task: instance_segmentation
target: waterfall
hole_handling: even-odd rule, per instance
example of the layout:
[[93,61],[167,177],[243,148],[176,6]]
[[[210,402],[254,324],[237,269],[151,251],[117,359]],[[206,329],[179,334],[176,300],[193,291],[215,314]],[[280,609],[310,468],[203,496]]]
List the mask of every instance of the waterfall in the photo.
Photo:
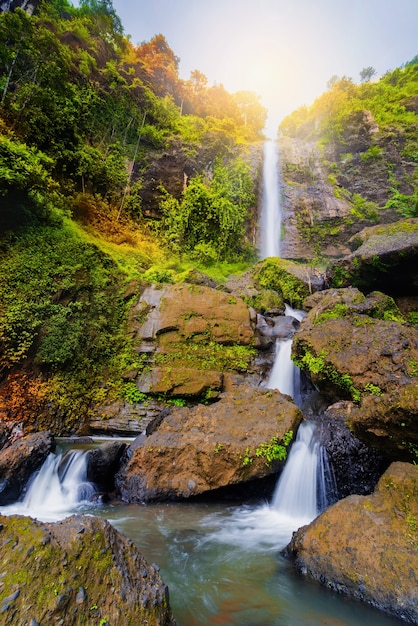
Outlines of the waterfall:
[[275,490],[272,501],[272,507],[279,512],[287,516],[301,520],[312,521],[318,513],[317,492],[317,470],[320,457],[319,444],[314,438],[315,426],[314,422],[303,422],[299,427],[296,440],[291,449],[290,453]]
[[308,524],[323,510],[330,504],[336,500],[335,494],[336,492],[334,476],[325,451],[316,435],[316,422],[308,421],[302,423],[299,427],[296,440],[292,447],[288,458],[279,480],[276,486],[272,501],[272,506],[277,512]]
[[261,258],[266,258],[272,256],[280,257],[281,215],[278,166],[278,151],[276,141],[269,140],[264,143],[263,164],[263,179],[262,202],[261,225]]
[[[292,339],[276,340],[275,353],[275,359],[266,387],[270,389],[278,389],[281,393],[286,394],[292,397],[297,405],[301,406],[300,376],[300,372],[299,368],[295,366],[291,358]],[[294,317],[300,322],[306,314],[304,311],[294,309],[285,304],[285,315]]]
[[295,388],[295,382],[294,380],[296,368],[291,359],[292,339],[287,339],[285,340],[277,340],[275,347],[275,357],[273,366],[266,386],[270,389],[278,389],[281,393],[286,394],[294,398]]
[[28,515],[47,521],[54,521],[63,517],[71,512],[77,506],[89,500],[96,491],[95,485],[87,480],[87,452],[79,450],[70,450],[62,454],[50,453],[41,468],[33,477],[28,486],[23,500],[4,508],[2,512],[14,514]]

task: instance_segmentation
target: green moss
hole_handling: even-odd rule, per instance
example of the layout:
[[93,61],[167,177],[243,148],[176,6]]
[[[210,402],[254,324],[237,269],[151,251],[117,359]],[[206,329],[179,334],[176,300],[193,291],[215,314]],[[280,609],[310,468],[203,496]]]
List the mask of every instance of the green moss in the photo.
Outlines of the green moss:
[[349,308],[346,304],[342,303],[337,303],[333,308],[320,314],[316,317],[314,321],[314,325],[320,324],[330,319],[338,319],[347,316],[349,312]]
[[257,266],[254,272],[254,278],[257,284],[263,289],[269,289],[276,292],[287,302],[296,307],[302,307],[303,301],[309,294],[309,287],[301,280],[288,271],[293,263],[281,259],[269,258]]
[[242,371],[246,371],[256,354],[255,348],[251,346],[245,346],[236,344],[229,346],[224,345],[211,341],[196,343],[192,341],[172,343],[168,352],[155,354],[154,365],[176,363],[176,366],[201,370],[209,370],[226,371],[231,370]]
[[355,387],[351,377],[347,374],[338,372],[326,359],[328,352],[324,349],[316,356],[312,348],[303,345],[303,355],[299,354],[293,357],[294,363],[303,370],[309,372],[317,381],[328,381],[349,395],[355,402],[359,402],[361,398],[361,391]]

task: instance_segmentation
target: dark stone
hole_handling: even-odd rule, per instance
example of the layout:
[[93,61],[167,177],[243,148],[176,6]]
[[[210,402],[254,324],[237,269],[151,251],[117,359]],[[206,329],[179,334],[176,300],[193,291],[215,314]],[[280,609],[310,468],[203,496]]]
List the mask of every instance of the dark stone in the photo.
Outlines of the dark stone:
[[114,488],[114,477],[119,468],[120,461],[126,448],[126,443],[115,441],[116,442],[109,441],[97,448],[88,452],[87,465],[87,477],[89,481],[94,482],[103,492],[111,492]]
[[325,449],[333,470],[339,499],[352,494],[366,495],[372,492],[383,472],[387,469],[388,463],[378,451],[367,446],[353,435],[344,422],[347,417],[347,413],[350,403],[341,402],[328,408],[324,415],[320,419],[320,442]]
[[25,436],[18,439],[13,443],[7,447],[0,450],[0,505],[4,505],[9,504],[17,500],[22,494],[24,489],[33,473],[40,469],[50,452],[54,450],[55,446],[55,442],[51,433],[47,432],[42,432]]

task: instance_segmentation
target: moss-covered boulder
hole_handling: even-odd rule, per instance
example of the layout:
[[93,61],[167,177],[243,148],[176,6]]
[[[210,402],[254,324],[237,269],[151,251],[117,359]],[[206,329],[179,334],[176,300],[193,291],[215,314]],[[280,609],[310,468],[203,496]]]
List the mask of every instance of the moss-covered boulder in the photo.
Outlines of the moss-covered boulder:
[[223,388],[223,371],[246,371],[254,355],[254,324],[248,307],[241,298],[202,285],[182,284],[146,287],[139,301],[132,308],[130,318],[130,330],[138,351],[146,360],[146,364],[133,380],[141,393],[205,397],[215,397]]
[[293,357],[296,364],[308,373],[317,387],[332,401],[349,398],[355,402],[347,413],[347,424],[354,430],[357,437],[368,444],[377,445],[391,458],[405,458],[405,449],[418,444],[418,395],[416,391],[418,383],[418,333],[417,328],[404,322],[392,299],[383,294],[373,293],[367,298],[356,289],[341,289],[316,294],[305,301],[307,306],[312,306],[295,335],[293,345]]
[[368,227],[352,237],[349,242],[353,252],[339,260],[334,261],[328,272],[330,284],[337,287],[343,287],[351,284],[368,291],[375,289],[384,291],[394,296],[416,295],[418,286],[418,218],[409,218],[390,224]]
[[167,626],[175,624],[169,604],[168,591],[155,566],[149,566],[132,542],[122,535],[107,522],[97,518],[76,515],[54,524],[43,524],[30,518],[17,516],[5,517],[0,516],[0,558],[4,566],[1,577],[0,600],[1,622],[4,626],[22,624],[64,624],[68,626],[91,623],[116,626],[136,626],[140,624]]
[[323,276],[312,267],[308,265],[297,263],[293,261],[273,257],[269,257],[256,265],[253,271],[254,283],[259,290],[271,290],[277,293],[282,300],[283,305],[286,302],[295,308],[301,308],[304,298],[314,291],[323,287],[324,283]]
[[310,524],[298,530],[286,550],[287,555],[293,559],[298,570],[307,577],[318,581],[329,589],[369,604],[413,624],[418,624],[418,466],[399,462],[391,465],[380,480],[374,494],[367,496],[350,496],[330,507]]
[[289,431],[295,432],[302,418],[301,412],[288,397],[281,394],[276,390],[262,390],[242,385],[230,392],[224,393],[219,401],[209,406],[201,405],[190,408],[174,408],[152,435],[131,447],[126,464],[116,476],[116,487],[123,500],[130,502],[152,501],[187,498],[216,490],[222,487],[235,486],[269,476],[277,472],[285,457],[286,442],[290,439]]

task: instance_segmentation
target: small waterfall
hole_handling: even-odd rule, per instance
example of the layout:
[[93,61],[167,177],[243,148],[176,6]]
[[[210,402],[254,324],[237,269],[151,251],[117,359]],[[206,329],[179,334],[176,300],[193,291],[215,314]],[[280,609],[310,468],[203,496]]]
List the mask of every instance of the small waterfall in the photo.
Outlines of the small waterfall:
[[87,452],[79,450],[70,450],[62,454],[49,454],[41,468],[33,477],[30,482],[23,500],[4,508],[5,513],[15,513],[39,518],[45,521],[60,519],[71,512],[74,508],[87,501],[96,491],[95,485],[87,480]]
[[296,440],[292,447],[288,458],[275,490],[272,501],[272,507],[282,514],[297,520],[304,520],[306,524],[316,517],[319,511],[317,492],[317,472],[320,460],[320,449],[319,442],[314,438],[315,426],[314,422],[303,422],[299,427]]
[[266,258],[272,256],[280,257],[281,219],[280,194],[279,186],[278,165],[278,151],[276,141],[269,140],[264,143],[263,164],[263,181],[262,202],[261,225],[261,258]]
[[277,340],[275,348],[275,360],[266,386],[270,389],[278,389],[281,393],[286,394],[294,398],[295,390],[295,382],[294,380],[296,368],[291,359],[292,339],[288,339],[284,340]]
[[[295,366],[291,358],[292,339],[276,340],[275,353],[275,360],[266,386],[270,389],[278,389],[281,393],[286,394],[292,397],[297,405],[301,406],[300,372],[299,368]],[[285,315],[294,317],[300,322],[306,314],[304,311],[294,309],[285,304]]]

